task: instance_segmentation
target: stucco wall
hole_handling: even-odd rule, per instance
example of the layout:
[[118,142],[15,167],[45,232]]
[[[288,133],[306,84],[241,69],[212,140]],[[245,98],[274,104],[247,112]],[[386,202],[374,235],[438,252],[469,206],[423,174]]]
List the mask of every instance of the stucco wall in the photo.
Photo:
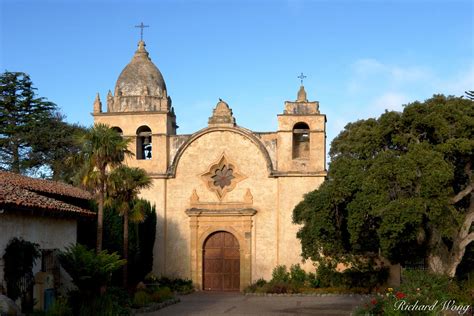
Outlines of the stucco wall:
[[[21,237],[27,241],[38,243],[41,249],[56,249],[63,250],[66,246],[76,243],[77,231],[77,221],[74,219],[64,219],[26,215],[22,216],[15,214],[9,214],[7,209],[5,213],[0,214],[0,282],[4,282],[4,266],[2,258],[5,252],[5,247],[12,238],[17,237]],[[61,273],[61,281],[67,286],[70,284],[68,275]],[[41,267],[41,259],[38,259],[33,270],[35,274]]]
[[276,182],[269,175],[266,162],[260,149],[248,138],[235,132],[227,131],[214,131],[203,135],[189,145],[179,160],[176,171],[176,178],[167,180],[167,229],[166,274],[189,276],[190,271],[189,244],[190,239],[189,218],[184,211],[190,206],[190,198],[194,189],[202,202],[219,202],[218,197],[206,187],[205,183],[200,176],[225,153],[226,157],[234,164],[236,171],[246,177],[230,192],[226,194],[221,202],[243,201],[245,193],[249,188],[254,200],[253,206],[258,212],[254,218],[254,225],[258,226],[253,247],[259,251],[252,250],[256,262],[253,266],[254,273],[261,275],[268,275],[268,267],[261,262],[275,260],[275,240],[272,229],[275,225],[275,206]]
[[[289,265],[301,262],[301,246],[295,235],[299,226],[292,224],[292,213],[294,206],[302,200],[304,194],[317,188],[325,177],[271,177],[265,156],[255,142],[236,130],[214,131],[203,134],[188,145],[178,161],[175,178],[163,179],[154,179],[153,187],[141,192],[141,196],[156,204],[158,218],[156,239],[154,253],[154,273],[183,278],[191,278],[191,241],[190,218],[185,212],[190,206],[190,199],[195,189],[201,203],[217,203],[242,202],[248,188],[253,196],[253,207],[258,213],[252,218],[251,259],[251,275],[253,280],[260,278],[270,279],[272,270],[277,264]],[[224,153],[238,172],[246,177],[220,201],[215,193],[211,191],[201,177]],[[314,269],[311,263],[306,263],[306,269]],[[216,219],[215,225],[221,225],[220,220]]]

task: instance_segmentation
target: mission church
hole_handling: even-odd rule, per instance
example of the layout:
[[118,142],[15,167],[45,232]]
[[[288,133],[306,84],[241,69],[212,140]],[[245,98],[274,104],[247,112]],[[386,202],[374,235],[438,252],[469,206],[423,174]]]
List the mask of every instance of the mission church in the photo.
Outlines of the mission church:
[[273,267],[301,263],[306,270],[314,269],[311,262],[302,263],[300,240],[296,236],[299,227],[291,222],[293,209],[302,199],[304,194],[319,187],[326,177],[325,115],[320,113],[318,101],[308,101],[304,86],[300,86],[296,101],[286,101],[278,118],[278,129],[273,132],[255,132],[238,125],[228,104],[220,99],[214,108],[209,107],[210,116],[206,127],[192,134],[184,135],[177,134],[176,116],[162,74],[151,60],[144,43],[142,39],[130,62],[119,75],[113,94],[109,91],[104,111],[98,94],[93,106],[94,123],[106,123],[131,141],[129,149],[136,154],[125,161],[128,166],[144,168],[153,181],[152,187],[141,192],[141,196],[156,205],[157,219],[153,274],[191,279],[198,289],[224,291],[241,290],[258,278],[270,279]]

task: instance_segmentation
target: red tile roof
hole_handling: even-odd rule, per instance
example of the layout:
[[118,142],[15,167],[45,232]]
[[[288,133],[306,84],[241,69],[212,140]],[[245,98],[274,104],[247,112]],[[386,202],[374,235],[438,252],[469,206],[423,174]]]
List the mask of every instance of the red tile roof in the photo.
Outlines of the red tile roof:
[[88,200],[92,199],[92,195],[88,192],[82,189],[63,183],[55,181],[40,179],[32,178],[25,176],[9,172],[0,171],[0,184],[5,183],[9,183],[18,187],[32,191],[48,193]]
[[54,198],[50,196],[41,195],[41,193],[51,194],[87,200],[92,198],[89,192],[83,190],[69,185],[58,182],[31,178],[13,173],[0,171],[0,205],[10,206],[8,208],[45,211],[52,215],[66,215],[89,216],[95,216],[96,214],[86,209]]

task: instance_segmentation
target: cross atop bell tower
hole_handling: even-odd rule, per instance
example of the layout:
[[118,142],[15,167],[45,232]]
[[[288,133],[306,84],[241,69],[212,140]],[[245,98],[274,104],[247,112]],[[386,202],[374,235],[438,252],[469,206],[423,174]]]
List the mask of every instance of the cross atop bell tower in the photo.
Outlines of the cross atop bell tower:
[[140,25],[137,25],[134,27],[142,29],[140,31],[140,36],[141,34],[140,40],[143,41],[143,32],[144,28],[149,27],[149,25],[144,25],[144,24],[142,21]]

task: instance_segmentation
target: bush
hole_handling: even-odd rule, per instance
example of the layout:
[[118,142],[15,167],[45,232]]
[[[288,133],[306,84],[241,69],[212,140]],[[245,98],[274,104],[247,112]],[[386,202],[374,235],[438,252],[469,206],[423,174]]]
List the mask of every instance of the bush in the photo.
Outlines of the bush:
[[45,316],[72,316],[73,314],[72,310],[68,303],[67,299],[59,296],[45,314]]
[[129,309],[119,304],[121,303],[117,298],[110,294],[105,294],[95,297],[91,300],[83,303],[80,307],[78,315],[81,316],[92,316],[90,315],[99,316],[127,316],[130,314]]
[[[406,315],[407,311],[396,310],[394,307],[399,300],[404,300],[409,305],[417,304],[418,305],[432,305],[435,301],[442,302],[455,300],[457,306],[466,306],[472,303],[473,298],[469,296],[468,292],[461,288],[455,280],[448,277],[429,273],[430,272],[415,270],[410,271],[404,271],[402,275],[402,285],[397,289],[388,288],[385,294],[374,297],[368,302],[359,308],[356,312],[357,315],[375,314],[392,315]],[[442,314],[442,304],[438,304],[436,309],[432,311],[430,315],[438,315]]]
[[143,290],[139,290],[134,294],[133,301],[133,306],[136,307],[142,307],[146,306],[152,302],[152,298],[150,294]]
[[106,250],[102,251],[97,254],[94,250],[89,250],[83,245],[77,244],[69,247],[64,251],[59,254],[59,260],[62,266],[71,277],[73,282],[84,295],[89,295],[98,293],[101,287],[107,285],[110,281],[112,272],[117,270],[127,262],[121,259],[116,253],[109,254]]
[[287,269],[286,265],[279,265],[273,269],[272,276],[272,282],[288,282],[290,279],[290,274],[287,270]]
[[285,294],[286,293],[290,294],[295,293],[299,293],[300,291],[298,287],[290,282],[274,281],[272,280],[271,282],[263,286],[263,287],[266,291],[266,293]]
[[307,281],[306,283],[309,287],[314,288],[319,288],[320,286],[320,280],[317,278],[315,273],[311,273],[310,271],[307,276]]
[[434,274],[421,270],[414,270],[408,271],[404,270],[402,274],[402,282],[399,290],[406,293],[419,293],[428,302],[434,300],[441,300],[439,301],[454,299],[459,302],[467,303],[472,302],[472,297],[469,296],[469,292],[465,288],[461,288],[454,278],[452,279],[446,276]]
[[290,279],[292,283],[299,286],[303,286],[305,282],[307,279],[307,275],[305,271],[301,268],[299,264],[295,264],[297,265],[292,265],[290,268]]
[[172,279],[165,277],[157,278],[152,275],[148,275],[145,281],[149,284],[158,285],[158,287],[167,287],[173,292],[181,294],[188,294],[194,292],[194,287],[192,281],[187,279],[179,279],[181,278]]
[[320,287],[342,287],[347,288],[366,287],[370,290],[378,286],[382,285],[387,281],[389,274],[389,270],[387,267],[375,268],[371,265],[364,266],[359,268],[353,268],[347,269],[342,272],[335,271],[335,264],[325,263],[322,262],[317,269],[317,277],[319,280]]
[[[21,238],[12,238],[7,245],[3,256],[4,264],[4,276],[6,283],[8,297],[15,301],[19,297],[21,297],[22,312],[31,312],[33,309],[33,301],[30,295],[27,295],[29,290],[33,287],[34,279],[32,269],[36,259],[40,257],[39,245],[38,244],[26,241]],[[27,290],[22,292],[22,288]]]
[[244,292],[247,293],[252,293],[257,292],[257,290],[262,288],[263,287],[267,284],[267,281],[262,278],[260,278],[252,283],[244,289]]
[[173,294],[170,288],[166,287],[160,287],[155,293],[160,296],[161,301],[164,301],[172,298],[173,296]]
[[129,309],[131,306],[131,300],[127,292],[121,288],[111,287],[102,295],[86,295],[78,290],[72,291],[68,293],[68,302],[75,316],[80,315],[98,315],[109,316],[116,315],[120,316],[125,315],[129,315]]

